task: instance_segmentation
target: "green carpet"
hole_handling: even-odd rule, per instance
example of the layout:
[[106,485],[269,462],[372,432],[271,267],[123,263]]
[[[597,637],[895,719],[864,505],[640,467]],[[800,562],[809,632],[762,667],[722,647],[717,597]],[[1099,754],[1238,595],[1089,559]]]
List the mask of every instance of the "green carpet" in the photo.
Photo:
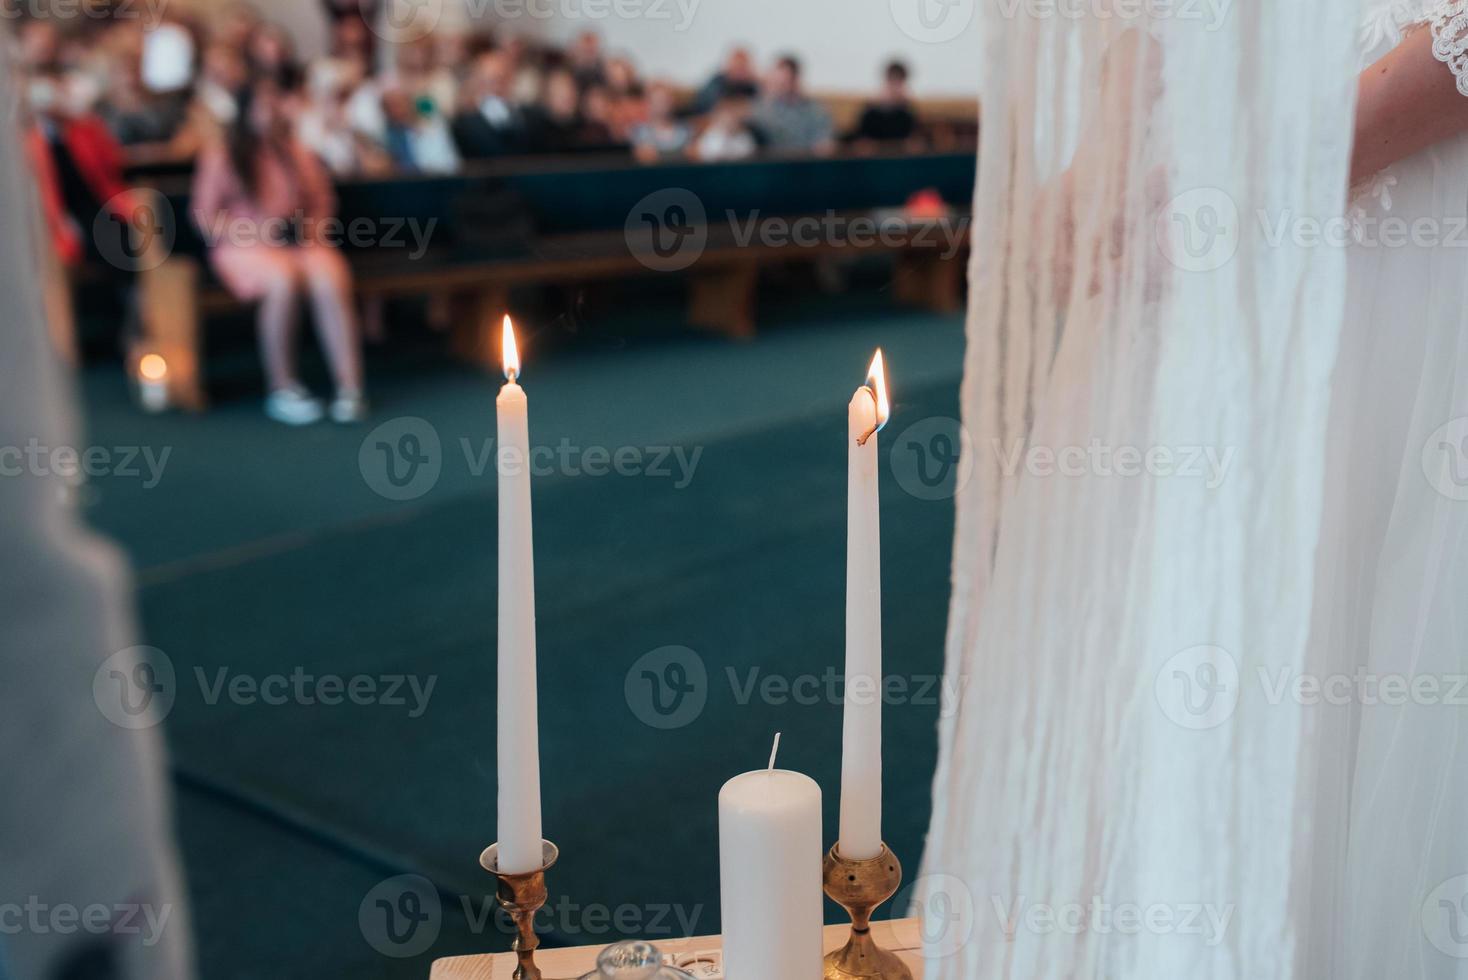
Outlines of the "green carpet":
[[[125,405],[112,372],[94,371],[85,382],[92,443],[172,448],[159,486],[106,477],[89,488],[91,520],[126,546],[138,567],[145,640],[169,654],[179,675],[178,699],[166,726],[179,782],[179,820],[205,977],[424,977],[433,957],[508,947],[504,930],[472,921],[492,885],[475,860],[495,834],[495,500],[492,470],[476,476],[459,443],[493,435],[495,381],[419,352],[390,350],[373,354],[374,418],[368,426],[287,431],[262,420],[255,399],[229,401],[203,417],[142,418]],[[827,838],[838,826],[840,703],[770,703],[744,692],[753,675],[821,676],[843,659],[845,405],[877,343],[886,348],[895,401],[890,437],[924,417],[955,415],[963,339],[959,320],[853,305],[788,313],[747,346],[687,334],[640,338],[630,321],[610,325],[594,339],[525,338],[534,442],[702,450],[688,486],[649,476],[547,475],[534,484],[545,829],[564,854],[552,878],[551,942],[604,943],[619,931],[585,906],[601,906],[641,932],[718,931],[717,790],[728,777],[764,764],[774,732],[784,731],[781,765],[810,773],[825,789]],[[941,674],[953,503],[909,496],[883,465],[884,634],[888,672],[915,678]],[[886,709],[885,836],[915,874],[928,818],[938,704],[931,698]],[[238,704],[208,689],[222,678],[297,672],[315,675],[409,675],[433,691],[420,715],[405,705]],[[375,494],[359,470],[358,451],[371,427],[406,414],[428,420],[443,443],[441,478],[422,498],[399,502]],[[427,876],[440,892],[443,928],[427,952],[400,960],[374,951],[358,924],[358,908],[376,883],[404,872]],[[707,706],[687,727],[662,731],[642,723],[623,692],[629,670],[645,653],[671,644],[694,650],[708,673]]]

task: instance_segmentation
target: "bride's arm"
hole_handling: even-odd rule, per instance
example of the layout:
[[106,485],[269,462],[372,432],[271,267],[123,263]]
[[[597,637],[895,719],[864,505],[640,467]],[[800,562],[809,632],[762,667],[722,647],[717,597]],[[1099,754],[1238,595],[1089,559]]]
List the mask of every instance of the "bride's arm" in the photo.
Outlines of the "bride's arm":
[[1424,28],[1412,32],[1394,49],[1360,75],[1351,179],[1352,187],[1394,163],[1436,143],[1468,131],[1468,98],[1460,91],[1453,71],[1433,54],[1434,32]]

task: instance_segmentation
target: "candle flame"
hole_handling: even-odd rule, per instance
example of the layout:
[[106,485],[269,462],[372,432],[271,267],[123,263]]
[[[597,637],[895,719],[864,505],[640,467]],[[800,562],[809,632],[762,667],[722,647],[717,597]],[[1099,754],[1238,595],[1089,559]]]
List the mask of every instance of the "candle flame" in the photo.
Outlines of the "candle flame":
[[503,367],[506,378],[513,382],[519,377],[521,367],[519,354],[512,322],[510,316],[506,314],[503,321]]
[[867,390],[871,395],[875,403],[876,413],[876,426],[858,441],[858,445],[865,445],[870,438],[884,428],[890,419],[890,402],[888,394],[884,362],[882,351],[878,348],[869,369]]
[[160,354],[150,353],[141,358],[138,365],[139,376],[145,381],[154,382],[162,381],[167,375],[168,370],[166,361]]

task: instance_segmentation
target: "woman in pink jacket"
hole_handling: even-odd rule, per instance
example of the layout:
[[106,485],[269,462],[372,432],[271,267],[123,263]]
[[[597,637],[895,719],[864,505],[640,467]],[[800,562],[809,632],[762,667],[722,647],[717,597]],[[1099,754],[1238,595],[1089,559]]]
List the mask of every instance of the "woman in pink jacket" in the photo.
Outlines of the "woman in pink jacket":
[[[352,271],[325,231],[335,222],[336,198],[330,179],[320,162],[295,139],[289,94],[270,83],[260,83],[247,95],[232,129],[201,153],[193,189],[193,215],[208,245],[211,266],[224,285],[240,300],[259,303],[258,324],[268,390],[266,413],[271,419],[294,426],[315,423],[327,413],[338,423],[359,422],[366,414],[360,337],[352,306]],[[301,296],[310,299],[318,333],[335,385],[335,396],[327,410],[307,391],[298,378],[294,340]]]

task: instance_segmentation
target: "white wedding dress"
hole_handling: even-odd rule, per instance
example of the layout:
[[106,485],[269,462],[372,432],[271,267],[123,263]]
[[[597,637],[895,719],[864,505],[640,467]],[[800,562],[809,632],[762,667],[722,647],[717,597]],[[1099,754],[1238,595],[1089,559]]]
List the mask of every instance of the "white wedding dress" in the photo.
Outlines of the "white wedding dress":
[[[1459,137],[1392,166],[1359,192],[1352,213],[1355,240],[1348,251],[1347,304],[1333,384],[1325,501],[1311,653],[1326,674],[1358,674],[1367,681],[1348,705],[1327,708],[1318,756],[1321,815],[1340,814],[1317,846],[1316,975],[1347,978],[1468,977],[1468,177],[1468,138]],[[1410,30],[1432,29],[1435,54],[1451,67],[1468,98],[1468,8],[1460,1],[1376,5],[1367,15],[1361,38],[1363,68],[1384,55]]]
[[1396,166],[1346,201],[1356,74],[1413,29],[1434,30],[1439,57],[1465,75],[1463,0],[1373,5],[1358,22],[1329,0],[1236,4],[1209,22],[1187,20],[1183,3],[1139,22],[1112,17],[984,16],[984,108],[963,419],[975,477],[959,493],[947,669],[967,682],[961,708],[942,723],[932,831],[913,902],[924,915],[929,975],[944,980],[1468,977],[1468,691],[1468,541],[1468,229],[1468,140],[1444,144]]

